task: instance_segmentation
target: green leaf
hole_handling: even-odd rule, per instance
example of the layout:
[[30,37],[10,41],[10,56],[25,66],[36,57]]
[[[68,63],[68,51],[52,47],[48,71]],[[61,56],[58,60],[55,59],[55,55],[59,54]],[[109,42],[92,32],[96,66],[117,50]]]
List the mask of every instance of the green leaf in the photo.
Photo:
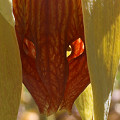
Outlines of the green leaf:
[[12,0],[0,0],[0,13],[3,17],[4,15],[4,17],[10,25],[14,26],[15,25],[14,20],[14,18],[12,12],[13,11],[12,4]]
[[[1,13],[2,6],[3,4],[0,4],[0,114],[0,120],[16,120],[19,106],[21,93],[22,81],[22,76],[21,63],[20,58],[19,49],[16,38],[15,33],[14,27],[13,24],[10,24],[10,21],[6,21],[8,20],[6,17],[6,15],[4,18],[4,14]],[[7,9],[11,9],[11,5],[10,3],[7,7],[6,5],[8,4],[4,4],[4,8],[5,7]],[[10,20],[12,21],[13,19],[12,17]],[[0,3],[1,3],[2,0],[0,0]],[[9,13],[12,14],[12,13],[13,12]]]
[[92,87],[93,92],[94,112],[94,120],[107,120],[110,104],[112,92],[113,91],[114,81],[119,61],[120,55],[120,1],[118,0],[82,0],[83,13],[85,32],[85,38],[87,53],[88,66],[89,70]]
[[93,99],[92,90],[91,83],[82,93],[77,99],[76,98],[75,104],[79,112],[82,119],[83,120],[92,120],[93,114]]

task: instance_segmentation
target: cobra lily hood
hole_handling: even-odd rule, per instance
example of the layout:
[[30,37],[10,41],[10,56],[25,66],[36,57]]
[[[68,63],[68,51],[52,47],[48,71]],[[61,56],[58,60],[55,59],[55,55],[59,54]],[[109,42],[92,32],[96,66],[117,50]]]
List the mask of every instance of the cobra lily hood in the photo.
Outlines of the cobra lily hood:
[[[45,114],[49,115],[54,113],[59,109],[65,109],[70,111],[75,100],[79,95],[86,87],[90,82],[87,64],[86,51],[85,46],[84,33],[83,18],[81,4],[81,0],[13,0],[13,7],[15,19],[15,27],[20,50],[22,64],[23,78],[23,82],[32,95],[38,106],[41,114]],[[69,46],[71,44],[72,52],[69,57],[66,57],[66,52]]]

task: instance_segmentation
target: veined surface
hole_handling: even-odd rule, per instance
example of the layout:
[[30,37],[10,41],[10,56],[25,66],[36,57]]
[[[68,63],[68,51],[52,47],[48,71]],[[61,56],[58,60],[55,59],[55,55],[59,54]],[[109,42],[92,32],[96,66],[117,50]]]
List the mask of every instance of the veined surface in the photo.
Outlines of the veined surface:
[[[41,113],[50,114],[56,111],[61,106],[60,108],[64,108],[70,110],[75,99],[84,89],[89,83],[89,78],[87,66],[87,62],[85,50],[82,55],[78,55],[78,57],[74,59],[74,56],[69,63],[66,56],[67,47],[74,41],[80,38],[84,41],[84,35],[83,20],[82,15],[81,0],[23,0],[13,0],[14,13],[16,21],[16,31],[19,44],[21,53],[21,57],[23,69],[23,81],[26,86],[31,93],[39,107]],[[32,47],[36,52],[35,56],[31,57],[32,53],[30,53],[29,48]],[[25,39],[29,40],[29,45],[25,45]],[[81,43],[76,46],[80,47]],[[24,49],[22,48],[24,44]],[[73,47],[74,49],[74,44]]]

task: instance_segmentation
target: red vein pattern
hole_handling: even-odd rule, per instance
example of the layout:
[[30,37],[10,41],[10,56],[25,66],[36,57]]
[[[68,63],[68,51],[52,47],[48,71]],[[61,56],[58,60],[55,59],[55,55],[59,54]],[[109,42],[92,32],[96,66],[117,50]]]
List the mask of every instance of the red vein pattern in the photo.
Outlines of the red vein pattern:
[[[84,30],[82,12],[81,4],[81,0],[13,0],[13,8],[15,19],[15,27],[18,41],[20,50],[22,64],[23,74],[23,82],[32,95],[38,105],[41,114],[45,114],[49,115],[54,113],[59,109],[66,109],[70,111],[72,107],[73,102],[84,89],[90,83],[89,78],[86,55],[85,51],[83,47],[83,43],[78,40],[75,44],[74,41],[80,38],[84,41]],[[73,49],[71,57],[66,58],[66,54],[67,48],[71,43]],[[80,49],[75,49],[78,47]]]
[[72,52],[70,56],[68,57],[69,65],[69,77],[67,81],[66,87],[64,95],[64,97],[61,104],[60,109],[65,109],[69,111],[69,113],[72,108],[72,106],[75,100],[79,95],[87,86],[90,82],[89,79],[89,75],[88,71],[87,64],[86,54],[84,50],[84,46],[83,42],[79,39],[77,39],[77,40],[73,42],[71,46],[73,51]]

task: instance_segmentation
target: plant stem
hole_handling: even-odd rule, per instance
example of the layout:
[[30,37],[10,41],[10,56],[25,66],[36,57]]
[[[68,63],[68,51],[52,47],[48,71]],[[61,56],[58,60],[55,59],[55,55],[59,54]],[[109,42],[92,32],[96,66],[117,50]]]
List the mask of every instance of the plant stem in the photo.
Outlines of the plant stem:
[[47,119],[45,120],[55,120],[56,116],[55,118],[55,114],[50,115],[52,116],[47,117]]
[[51,114],[53,115],[47,117],[46,115],[40,115],[40,120],[55,120],[56,116],[55,118],[55,114]]

